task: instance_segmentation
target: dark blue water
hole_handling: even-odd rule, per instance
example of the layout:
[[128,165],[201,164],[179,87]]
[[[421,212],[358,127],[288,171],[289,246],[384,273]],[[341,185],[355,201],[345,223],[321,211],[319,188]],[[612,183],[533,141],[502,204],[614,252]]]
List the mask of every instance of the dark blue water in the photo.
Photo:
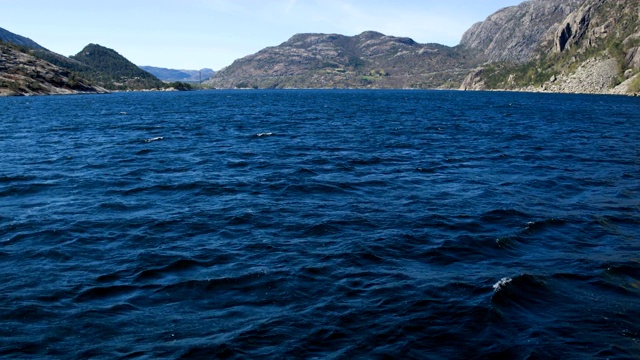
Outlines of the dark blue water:
[[234,92],[148,93],[0,99],[0,356],[6,358],[76,358],[107,359],[205,358],[452,359],[640,358],[640,98],[598,96],[410,91],[238,91]]

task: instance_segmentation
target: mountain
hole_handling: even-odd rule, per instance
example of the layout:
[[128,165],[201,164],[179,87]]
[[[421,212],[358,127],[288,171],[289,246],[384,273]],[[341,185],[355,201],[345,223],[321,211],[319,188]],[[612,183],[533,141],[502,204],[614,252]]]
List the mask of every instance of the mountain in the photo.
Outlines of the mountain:
[[70,58],[90,67],[79,72],[86,77],[100,84],[108,89],[116,90],[162,88],[163,84],[160,80],[151,74],[141,69],[114,50],[95,44],[89,44],[80,52]]
[[46,49],[32,40],[28,38],[15,34],[7,30],[0,28],[0,41],[7,43],[13,44],[18,46],[30,49],[37,49],[46,50]]
[[148,66],[140,66],[140,68],[152,74],[162,81],[171,82],[177,81],[197,83],[211,78],[216,73],[211,69],[206,68],[199,70],[179,70],[156,67]]
[[[18,71],[13,65],[22,60],[34,61],[32,57],[49,62],[46,66],[42,63],[38,64],[37,69],[46,69],[51,73],[62,70],[61,77],[65,78],[70,74],[82,84],[87,85],[93,83],[98,84],[99,91],[104,91],[103,87],[112,90],[135,90],[155,88],[166,88],[165,84],[153,75],[139,68],[114,50],[93,44],[89,45],[76,55],[70,58],[50,51],[32,40],[4,29],[0,27],[0,42],[11,48],[11,56],[7,55],[6,59],[11,58],[12,71]],[[179,78],[166,80],[198,82],[201,73],[204,79],[211,77],[214,72],[210,69],[202,69],[201,71],[185,70],[180,72]],[[31,93],[28,87],[11,84],[13,89],[22,88],[22,93]],[[190,89],[189,84],[169,84],[179,89]],[[8,66],[0,65],[0,75],[2,75],[2,69],[8,70]],[[42,89],[54,89],[46,84],[41,84]],[[14,53],[15,50],[31,56],[27,58],[21,54]],[[33,78],[34,85],[39,79]],[[30,68],[30,63],[24,65]],[[4,80],[11,79],[11,75]],[[9,50],[5,51],[9,54]]]
[[13,95],[67,94],[88,93],[103,93],[107,91],[100,87],[94,86],[71,71],[64,69],[22,51],[20,47],[0,42],[0,96]]
[[[463,46],[480,52],[486,61],[482,66],[474,70],[463,82],[461,89],[498,89],[579,93],[614,93],[619,94],[640,92],[640,26],[638,19],[640,14],[640,2],[624,0],[593,0],[571,1],[531,0],[511,9],[512,15],[509,19],[519,18],[515,14],[525,14],[547,20],[538,20],[535,26],[529,25],[520,29],[508,19],[494,26],[492,16],[487,19],[488,24],[476,24],[463,38]],[[514,43],[500,38],[501,32],[532,33],[534,27],[536,36],[531,37],[522,56],[510,57],[503,54]],[[482,28],[499,28],[503,29],[482,34]]]
[[447,86],[458,86],[464,77],[477,63],[455,48],[437,44],[420,44],[409,38],[389,36],[373,31],[368,31],[352,37],[335,34],[298,34],[278,46],[270,47],[236,61],[218,72],[204,84],[215,88],[411,88],[427,88]]
[[[114,50],[93,44],[89,45],[76,55],[69,58],[46,49],[28,38],[12,33],[4,29],[0,29],[0,41],[3,45],[3,61],[0,65],[0,76],[4,79],[1,91],[5,94],[26,94],[82,92],[105,92],[105,88],[111,90],[128,90],[157,89],[167,87],[164,83],[149,73],[139,68]],[[58,79],[51,84],[42,81],[50,78]],[[59,79],[71,79],[69,86]],[[22,67],[17,66],[21,61],[25,62]],[[188,89],[188,86],[182,86],[181,89]],[[12,82],[15,76],[16,83]]]
[[603,93],[637,93],[640,89],[640,31],[638,24],[640,2],[635,0],[530,0],[517,5],[498,10],[484,21],[473,25],[463,36],[459,45],[452,47],[435,44],[419,44],[411,39],[384,35],[371,31],[352,37],[334,34],[298,34],[280,45],[266,48],[256,53],[237,60],[204,83],[213,88],[434,88],[497,89],[537,91]]
[[520,63],[530,61],[541,41],[553,27],[578,8],[584,0],[535,0],[523,2],[519,5],[502,9],[491,15],[484,21],[475,24],[463,34],[460,45],[465,50],[478,54],[481,60],[489,62],[515,62]]
[[[466,90],[498,89],[507,90],[594,93],[640,93],[640,0],[528,0],[518,5],[501,9],[465,32],[458,46],[452,47],[436,44],[420,44],[409,38],[390,36],[370,30],[355,36],[332,34],[297,34],[278,46],[269,47],[240,59],[216,73],[203,84],[213,88],[458,88]],[[94,84],[116,90],[159,88],[168,86],[153,75],[138,67],[113,50],[92,43],[71,59],[49,51],[28,39],[4,30],[0,38],[18,45],[11,49],[45,60],[86,85]],[[195,72],[147,67],[165,80],[194,81]],[[14,53],[11,61],[33,61]],[[11,73],[5,72],[4,80],[11,79]]]

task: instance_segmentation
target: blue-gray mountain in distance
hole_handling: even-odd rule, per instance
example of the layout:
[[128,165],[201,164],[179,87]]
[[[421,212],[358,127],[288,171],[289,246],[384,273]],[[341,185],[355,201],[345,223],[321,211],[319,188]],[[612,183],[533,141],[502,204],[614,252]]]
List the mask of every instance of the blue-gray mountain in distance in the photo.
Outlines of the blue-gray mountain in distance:
[[0,28],[0,41],[11,43],[17,45],[26,47],[32,49],[39,49],[46,50],[45,48],[38,44],[34,41],[26,37],[15,34],[7,30]]
[[180,70],[164,68],[149,66],[140,66],[140,68],[152,74],[161,80],[166,81],[172,81],[195,82],[203,81],[207,80],[212,77],[215,73],[213,69],[206,68],[199,70]]

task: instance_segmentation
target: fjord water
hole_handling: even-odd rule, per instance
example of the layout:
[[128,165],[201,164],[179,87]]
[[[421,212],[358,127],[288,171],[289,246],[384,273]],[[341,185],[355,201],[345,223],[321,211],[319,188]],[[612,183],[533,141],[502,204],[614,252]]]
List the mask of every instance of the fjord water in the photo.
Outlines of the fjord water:
[[639,358],[640,350],[640,99],[626,97],[430,91],[220,91],[181,93],[128,93],[105,95],[0,99],[0,356],[8,358],[334,358],[427,358],[431,359],[474,358]]

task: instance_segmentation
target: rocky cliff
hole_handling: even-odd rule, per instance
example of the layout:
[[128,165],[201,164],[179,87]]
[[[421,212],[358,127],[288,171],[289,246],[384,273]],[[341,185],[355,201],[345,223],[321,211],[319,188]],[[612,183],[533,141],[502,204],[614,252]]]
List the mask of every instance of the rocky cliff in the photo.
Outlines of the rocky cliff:
[[485,21],[475,24],[465,32],[459,46],[470,52],[478,54],[481,60],[487,62],[513,62],[520,63],[529,61],[533,57],[541,42],[556,25],[579,7],[584,0],[533,0],[524,2],[519,5],[505,8],[500,10],[488,17]]
[[454,48],[436,44],[419,44],[409,38],[389,36],[376,32],[368,31],[352,37],[334,34],[298,34],[279,46],[270,47],[236,61],[228,67],[216,73],[213,78],[205,83],[210,87],[221,88],[241,88],[245,87],[262,88],[430,88],[458,84],[475,63]]
[[[485,64],[471,73],[462,84],[462,89],[509,89],[518,90],[581,93],[638,93],[640,89],[640,27],[640,2],[624,0],[583,0],[569,6],[572,10],[559,21],[555,22],[544,31],[530,55],[522,61],[509,61],[497,62],[488,57]],[[550,0],[531,0],[528,5],[539,3],[542,9],[542,5]]]

